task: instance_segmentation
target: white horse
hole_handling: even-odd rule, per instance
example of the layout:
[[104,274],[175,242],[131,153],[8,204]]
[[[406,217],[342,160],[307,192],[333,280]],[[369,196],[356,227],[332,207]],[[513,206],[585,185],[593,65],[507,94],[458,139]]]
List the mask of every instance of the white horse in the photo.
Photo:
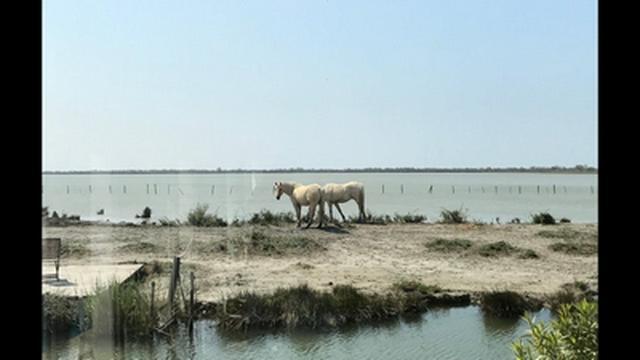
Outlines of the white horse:
[[316,184],[304,185],[293,182],[274,182],[274,192],[278,201],[283,193],[288,195],[290,198],[295,210],[297,218],[297,227],[301,227],[301,206],[309,206],[309,210],[308,214],[309,222],[305,228],[309,228],[313,222],[316,206],[319,206],[319,223],[318,228],[322,227],[324,218],[324,206],[322,196],[322,191],[320,185]]
[[359,211],[359,223],[366,219],[366,215],[364,209],[364,184],[353,181],[342,184],[329,183],[322,187],[322,192],[323,202],[328,203],[329,209],[330,221],[333,222],[332,205],[336,207],[342,217],[343,221],[347,221],[339,205],[339,203],[344,203],[350,200],[355,200],[358,205]]

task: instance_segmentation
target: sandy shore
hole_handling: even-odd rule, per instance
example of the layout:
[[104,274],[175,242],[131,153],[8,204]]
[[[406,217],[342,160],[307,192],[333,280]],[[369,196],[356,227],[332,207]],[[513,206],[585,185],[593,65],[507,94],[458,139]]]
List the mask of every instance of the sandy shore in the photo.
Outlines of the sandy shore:
[[[536,295],[552,294],[567,282],[582,281],[597,289],[597,255],[571,255],[550,250],[549,244],[566,241],[597,242],[597,224],[566,224],[551,226],[523,224],[493,225],[394,224],[390,225],[353,225],[343,228],[299,230],[292,226],[251,226],[216,228],[92,225],[43,228],[43,236],[60,237],[71,252],[63,258],[62,265],[109,264],[132,262],[170,262],[174,255],[182,255],[183,269],[195,272],[199,301],[217,301],[244,291],[267,293],[279,287],[287,287],[305,283],[316,289],[328,289],[334,284],[349,284],[365,291],[384,292],[395,282],[402,280],[415,280],[451,291],[478,292],[494,290],[509,290]],[[266,237],[301,237],[316,247],[264,253],[250,250],[250,239],[256,232]],[[532,250],[540,256],[536,259],[524,259],[514,256],[483,257],[474,250],[483,245],[502,240],[515,247]],[[425,245],[437,239],[465,239],[474,243],[471,249],[454,252],[437,252]],[[578,234],[578,240],[540,235],[545,232]],[[169,278],[165,275],[158,278],[163,282]]]

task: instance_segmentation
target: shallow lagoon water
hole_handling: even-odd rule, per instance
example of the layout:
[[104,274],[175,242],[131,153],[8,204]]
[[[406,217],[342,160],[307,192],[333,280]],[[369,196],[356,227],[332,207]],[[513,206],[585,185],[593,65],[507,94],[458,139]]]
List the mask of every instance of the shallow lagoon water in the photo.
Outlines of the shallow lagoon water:
[[[152,209],[152,218],[186,219],[187,213],[199,203],[208,204],[210,211],[229,221],[246,218],[262,209],[274,211],[293,211],[290,201],[285,197],[278,201],[273,195],[272,186],[275,181],[296,181],[304,184],[355,181],[364,182],[366,191],[366,207],[372,214],[424,214],[430,222],[437,220],[442,209],[466,209],[470,218],[490,222],[498,218],[504,223],[516,217],[528,222],[532,213],[547,211],[557,218],[566,217],[577,223],[597,223],[597,175],[570,174],[499,173],[256,173],[252,174],[200,174],[148,175],[43,175],[42,204],[61,214],[80,215],[82,219],[116,222],[131,221],[147,206]],[[346,216],[357,215],[357,204],[352,201],[341,206]],[[104,209],[104,215],[96,215],[99,209]]]

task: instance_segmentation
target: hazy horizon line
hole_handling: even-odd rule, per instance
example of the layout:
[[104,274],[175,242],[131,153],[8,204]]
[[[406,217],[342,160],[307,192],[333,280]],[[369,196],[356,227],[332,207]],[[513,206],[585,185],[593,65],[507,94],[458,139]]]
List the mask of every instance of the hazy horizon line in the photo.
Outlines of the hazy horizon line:
[[513,172],[562,172],[597,173],[598,169],[596,167],[587,165],[576,165],[571,167],[563,166],[531,166],[527,167],[521,166],[491,167],[493,166],[479,167],[372,167],[350,168],[304,168],[300,167],[290,168],[256,169],[231,168],[225,169],[219,167],[215,169],[198,169],[194,168],[186,169],[167,168],[163,169],[113,169],[109,170],[103,169],[79,170],[43,170],[41,174],[120,174],[143,173],[149,174],[154,173],[273,173],[284,172],[288,173],[303,172]]

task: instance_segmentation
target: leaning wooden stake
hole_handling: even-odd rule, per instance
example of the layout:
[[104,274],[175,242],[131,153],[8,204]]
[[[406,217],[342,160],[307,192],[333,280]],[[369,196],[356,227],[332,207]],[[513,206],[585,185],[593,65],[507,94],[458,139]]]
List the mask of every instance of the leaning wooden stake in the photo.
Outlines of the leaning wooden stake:
[[151,286],[151,292],[150,311],[150,317],[152,322],[155,322],[155,281],[152,281]]
[[190,272],[190,282],[191,288],[190,293],[189,314],[189,336],[192,336],[193,332],[193,328],[194,308],[194,294],[195,290],[194,283],[195,277],[193,272]]
[[173,267],[170,281],[169,294],[169,305],[170,317],[173,317],[175,308],[175,302],[174,302],[177,286],[179,280],[180,262],[180,257],[175,256],[173,262]]

